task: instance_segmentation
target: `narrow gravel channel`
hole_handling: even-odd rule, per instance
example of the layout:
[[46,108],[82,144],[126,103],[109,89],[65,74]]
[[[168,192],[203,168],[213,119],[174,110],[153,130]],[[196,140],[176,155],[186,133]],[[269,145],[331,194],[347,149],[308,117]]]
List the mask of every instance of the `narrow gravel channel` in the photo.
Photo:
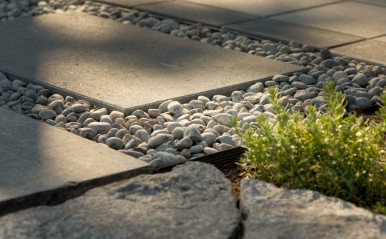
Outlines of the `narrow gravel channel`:
[[240,137],[231,130],[230,119],[236,115],[243,127],[254,122],[259,115],[264,114],[274,119],[274,110],[268,99],[267,88],[273,86],[279,89],[283,102],[289,109],[303,112],[308,105],[313,105],[322,110],[327,107],[324,97],[323,85],[330,80],[336,83],[336,90],[344,93],[348,104],[347,111],[353,111],[357,108],[365,108],[377,103],[386,83],[386,68],[357,61],[345,56],[332,56],[327,49],[317,50],[309,46],[293,42],[287,44],[265,40],[251,39],[243,35],[227,31],[226,29],[215,29],[198,24],[191,25],[180,23],[172,19],[166,19],[135,10],[123,9],[113,6],[80,0],[48,1],[24,0],[10,1],[0,0],[0,21],[10,21],[20,17],[29,17],[44,14],[59,14],[65,11],[78,11],[118,21],[124,24],[132,24],[180,37],[218,46],[231,50],[236,50],[259,56],[304,66],[306,70],[289,75],[276,75],[270,80],[255,83],[247,88],[235,91],[230,95],[216,95],[211,98],[201,96],[185,104],[176,101],[168,100],[160,104],[158,108],[146,111],[138,110],[129,115],[116,111],[109,112],[104,108],[98,109],[88,102],[71,97],[55,94],[40,86],[17,80],[11,81],[0,71],[0,106],[4,107],[89,139],[150,163],[156,167],[163,167],[206,155],[233,148],[240,145]]

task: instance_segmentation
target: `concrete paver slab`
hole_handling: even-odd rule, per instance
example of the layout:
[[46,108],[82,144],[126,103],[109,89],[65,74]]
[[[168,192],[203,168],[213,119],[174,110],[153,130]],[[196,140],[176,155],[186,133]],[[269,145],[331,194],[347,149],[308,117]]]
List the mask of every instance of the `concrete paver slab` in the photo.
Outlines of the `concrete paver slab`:
[[371,4],[377,5],[386,6],[386,1],[382,0],[356,0],[357,2],[361,2]]
[[0,215],[8,210],[12,210],[38,204],[45,204],[61,191],[65,191],[74,189],[82,190],[104,184],[124,178],[128,178],[146,172],[152,172],[149,164],[96,143],[47,124],[37,121],[4,108],[0,108],[0,204]]
[[142,5],[149,4],[164,2],[175,1],[173,0],[96,0],[96,1],[108,4],[113,4],[124,7],[130,7]]
[[378,41],[386,42],[386,36],[381,36],[383,37],[379,37],[372,39]]
[[364,39],[359,37],[351,35],[334,32],[317,28],[309,27],[271,19],[258,19],[250,21],[228,25],[225,27],[248,34],[270,39],[281,41],[294,41],[316,47],[323,48],[341,45]]
[[260,16],[267,16],[274,15],[286,12],[295,11],[301,9],[313,7],[331,3],[340,1],[338,0],[305,0],[301,1],[297,0],[274,0],[276,1],[268,0],[211,0],[187,0],[187,1],[206,5],[225,9],[230,10],[242,12],[248,14]]
[[173,238],[194,239],[218,239],[235,238],[239,224],[240,214],[236,207],[236,202],[232,195],[231,184],[221,171],[211,165],[197,162],[191,162],[177,166],[170,172],[152,175],[141,175],[137,177],[94,189],[79,197],[56,206],[48,207],[44,206],[32,208],[0,217],[0,238],[15,239],[23,238],[36,239],[49,238],[64,239],[87,238],[99,239],[114,238],[157,239]]
[[274,17],[274,19],[285,21],[297,24],[321,28],[324,29],[358,36],[368,38],[374,37],[386,34],[386,29],[384,25],[386,21],[386,7],[384,7],[354,2],[343,2],[325,6],[278,16]]
[[380,64],[386,66],[386,41],[370,40],[360,42],[332,49],[332,52],[338,54],[344,55]]
[[270,76],[301,70],[301,67],[235,51],[225,50],[219,47],[179,38],[165,34],[81,13],[67,13],[20,19],[16,21],[2,22],[0,26],[0,32],[4,37],[0,37],[0,70],[16,73],[28,79],[34,79],[70,91],[109,103],[123,109],[157,107],[158,103],[167,99],[190,100],[201,94],[212,95],[221,93],[226,94],[234,90],[246,87],[256,80],[266,78]]
[[138,6],[138,9],[162,15],[185,20],[193,22],[199,22],[203,23],[207,25],[216,26],[221,26],[227,24],[249,20],[256,18],[252,16],[241,13],[212,7],[199,4],[192,3],[186,2],[177,1],[173,2],[169,2],[163,3]]

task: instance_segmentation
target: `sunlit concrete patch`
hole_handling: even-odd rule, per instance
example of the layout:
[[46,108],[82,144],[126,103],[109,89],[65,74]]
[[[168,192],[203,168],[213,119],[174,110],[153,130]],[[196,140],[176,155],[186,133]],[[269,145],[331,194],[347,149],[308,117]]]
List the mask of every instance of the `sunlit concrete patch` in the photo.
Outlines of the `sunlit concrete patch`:
[[386,21],[386,7],[382,7],[368,4],[348,1],[329,5],[292,13],[282,15],[274,17],[274,19],[307,26],[315,27],[327,30],[369,38],[386,34],[386,28],[383,26]]
[[379,39],[375,38],[377,39],[362,41],[357,43],[351,44],[336,48],[332,49],[332,52],[337,54],[344,55],[371,62],[383,65],[386,65],[386,39],[384,38]]
[[123,110],[135,108],[157,107],[159,102],[169,99],[177,99],[183,101],[191,100],[201,94],[207,95],[224,94],[247,87],[257,80],[262,79],[278,74],[282,74],[301,70],[301,67],[239,52],[226,50],[220,47],[184,39],[134,26],[130,26],[106,19],[81,13],[72,12],[60,14],[42,16],[1,23],[0,32],[7,37],[0,38],[0,51],[3,55],[0,59],[0,69],[18,74],[28,79],[34,79],[61,89],[77,93],[80,97],[87,96],[116,106]]
[[158,4],[153,4],[138,6],[138,9],[166,16],[173,18],[181,19],[193,22],[198,22],[213,26],[220,26],[231,23],[244,21],[256,18],[256,16],[248,15],[250,14],[241,13],[226,9],[221,9],[214,6],[209,6],[198,4],[182,1],[175,1],[171,2],[167,2]]
[[363,39],[363,38],[347,34],[311,27],[270,19],[257,19],[255,20],[227,25],[227,28],[248,34],[264,38],[287,42],[294,41],[316,47],[322,48],[331,47],[354,42]]
[[340,0],[314,0],[310,1],[288,0],[274,0],[276,1],[268,0],[211,0],[187,0],[187,1],[206,5],[225,9],[233,11],[243,12],[244,13],[259,16],[268,16],[282,13],[292,11],[296,11],[307,8],[318,6],[335,2],[337,2]]
[[100,2],[108,4],[112,4],[124,7],[130,7],[144,5],[156,3],[167,2],[176,1],[174,0],[97,0],[95,1]]
[[74,187],[86,189],[124,178],[151,171],[149,164],[113,150],[102,144],[98,144],[65,131],[16,113],[4,108],[0,108],[0,215],[5,211],[24,207],[28,205],[49,203],[50,197],[62,190]]

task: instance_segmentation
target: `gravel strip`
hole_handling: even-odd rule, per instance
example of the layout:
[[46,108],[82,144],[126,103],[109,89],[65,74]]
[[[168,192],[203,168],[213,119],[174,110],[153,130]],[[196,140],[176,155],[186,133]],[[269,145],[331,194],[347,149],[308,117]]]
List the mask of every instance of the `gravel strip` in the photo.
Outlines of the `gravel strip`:
[[134,10],[123,9],[98,3],[79,0],[53,1],[20,0],[11,2],[0,0],[0,21],[8,21],[16,18],[68,11],[81,11],[86,13],[116,20],[125,24],[134,24],[180,37],[290,63],[305,66],[305,70],[291,75],[275,75],[271,80],[258,82],[245,89],[236,90],[230,95],[216,95],[211,98],[201,96],[185,104],[169,100],[164,102],[156,109],[151,109],[146,112],[138,110],[127,116],[117,111],[108,112],[105,108],[97,109],[88,102],[52,93],[43,87],[17,80],[9,81],[5,75],[0,72],[0,105],[33,118],[99,143],[105,144],[112,148],[150,163],[156,167],[164,167],[198,157],[233,148],[240,145],[240,137],[231,130],[230,121],[233,116],[237,117],[243,127],[254,122],[259,115],[264,114],[270,118],[274,117],[273,108],[268,99],[267,88],[273,86],[280,90],[283,102],[292,110],[304,111],[307,106],[314,105],[321,110],[327,107],[324,97],[323,86],[325,82],[332,81],[336,83],[336,90],[344,93],[348,104],[348,111],[353,111],[357,108],[364,108],[379,102],[379,97],[386,85],[386,68],[357,61],[345,56],[332,57],[328,49],[317,51],[312,47],[292,42],[287,44],[263,40],[250,39],[245,36],[230,32],[225,29],[215,30],[199,24],[189,25],[180,23],[172,19],[165,19]]

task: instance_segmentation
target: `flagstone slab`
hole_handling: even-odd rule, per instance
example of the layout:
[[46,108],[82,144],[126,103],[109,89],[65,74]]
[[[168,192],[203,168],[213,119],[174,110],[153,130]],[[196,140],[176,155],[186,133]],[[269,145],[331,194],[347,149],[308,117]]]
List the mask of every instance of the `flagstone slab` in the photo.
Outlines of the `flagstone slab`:
[[362,41],[357,43],[347,45],[332,49],[332,53],[349,56],[355,58],[364,60],[379,64],[386,66],[386,41],[371,40]]
[[282,15],[274,17],[274,19],[302,25],[320,28],[327,30],[334,31],[342,33],[355,35],[361,37],[370,38],[386,34],[386,28],[384,27],[386,20],[386,7],[377,6],[373,5],[355,2],[346,1],[339,3],[333,4],[301,11]]
[[69,12],[60,14],[41,16],[0,23],[0,31],[3,37],[0,38],[0,71],[15,73],[23,78],[36,80],[37,83],[41,82],[63,90],[63,95],[67,92],[77,93],[79,97],[86,96],[115,106],[126,113],[130,112],[134,108],[142,108],[157,107],[159,102],[169,99],[176,99],[185,102],[194,98],[201,94],[209,96],[216,94],[227,94],[234,90],[245,88],[257,80],[266,78],[278,74],[283,74],[301,70],[302,67],[236,51],[226,50],[220,47],[180,38],[166,34],[82,13]]
[[0,238],[15,239],[25,238],[34,239],[51,238],[76,239],[83,238],[104,239],[108,238],[163,239],[169,238],[198,239],[221,239],[236,238],[240,219],[240,214],[236,207],[236,203],[233,197],[231,184],[221,171],[212,165],[195,162],[190,162],[175,167],[171,172],[151,175],[143,175],[130,179],[111,184],[91,190],[79,197],[59,205],[50,207],[44,206],[28,209],[0,217]]
[[283,41],[285,42],[294,41],[316,47],[322,48],[326,48],[340,45],[350,43],[361,40],[362,38],[355,36],[306,26],[270,19],[259,19],[240,23],[238,23],[225,26],[230,29],[234,30],[266,39],[266,38],[278,41]]
[[268,0],[211,0],[187,0],[187,1],[206,5],[244,13],[259,16],[269,16],[292,11],[296,11],[302,9],[318,6],[335,2],[338,2],[338,0],[308,0],[304,1],[294,0],[274,0],[276,1]]
[[161,15],[184,20],[192,22],[199,22],[204,24],[218,27],[227,24],[249,20],[256,18],[256,16],[253,16],[242,13],[239,13],[231,10],[227,10],[209,6],[187,2],[178,1],[169,2],[156,4],[142,5],[137,7],[138,9],[154,13]]
[[61,198],[67,198],[66,192],[70,195],[82,193],[89,188],[105,184],[122,179],[132,177],[139,174],[152,172],[149,164],[111,149],[105,145],[96,143],[63,130],[32,119],[4,108],[0,108],[0,215],[6,212],[40,204],[54,203]]

